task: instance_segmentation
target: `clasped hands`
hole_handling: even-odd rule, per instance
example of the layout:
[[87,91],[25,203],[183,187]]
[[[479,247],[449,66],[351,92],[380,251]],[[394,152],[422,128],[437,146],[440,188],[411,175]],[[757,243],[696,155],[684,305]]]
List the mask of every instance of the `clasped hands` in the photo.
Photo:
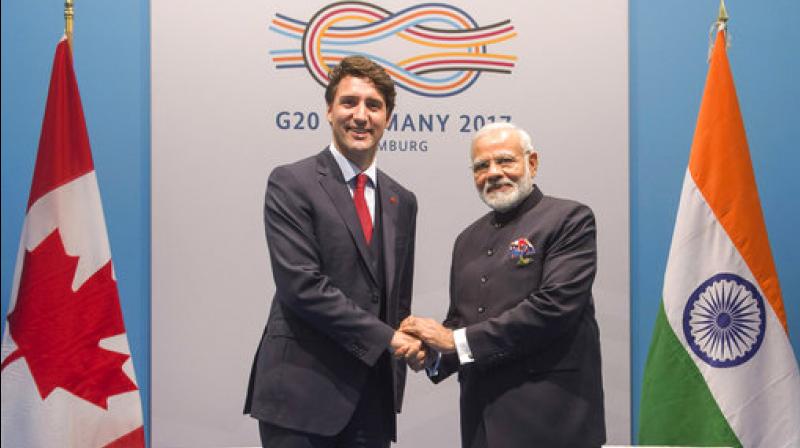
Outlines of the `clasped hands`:
[[409,316],[401,322],[399,329],[395,333],[391,342],[391,348],[394,355],[397,359],[404,359],[412,370],[418,371],[427,366],[431,366],[437,357],[430,353],[434,350],[440,353],[450,353],[455,351],[455,344],[452,330],[445,327],[433,319],[414,316]]

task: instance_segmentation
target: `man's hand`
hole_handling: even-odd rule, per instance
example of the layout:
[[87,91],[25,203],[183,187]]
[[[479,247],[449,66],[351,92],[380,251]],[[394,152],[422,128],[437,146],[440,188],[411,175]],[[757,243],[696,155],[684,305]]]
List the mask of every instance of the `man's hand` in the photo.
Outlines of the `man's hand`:
[[433,319],[413,316],[409,316],[400,324],[400,330],[419,339],[431,348],[441,353],[451,353],[455,351],[455,343],[452,330],[445,327]]
[[424,346],[420,340],[408,334],[398,331],[396,331],[390,344],[390,348],[395,358],[405,360],[409,367],[414,371],[418,371],[425,367],[425,364],[428,357],[428,350]]
[[413,371],[417,372],[428,366],[430,359],[435,359],[425,345],[421,343],[421,349],[414,354],[410,354],[405,357],[405,360],[407,364]]
[[415,356],[422,348],[422,342],[418,339],[408,334],[396,330],[390,343],[390,350],[397,359],[404,359],[410,356]]

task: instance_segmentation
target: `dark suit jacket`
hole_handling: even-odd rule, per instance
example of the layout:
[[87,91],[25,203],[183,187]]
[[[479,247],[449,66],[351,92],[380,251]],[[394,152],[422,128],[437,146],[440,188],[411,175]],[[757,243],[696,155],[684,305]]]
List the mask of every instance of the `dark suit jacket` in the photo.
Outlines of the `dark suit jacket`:
[[[489,213],[460,233],[454,247],[451,275],[451,302],[445,326],[452,328],[466,327],[466,334],[475,362],[460,366],[455,354],[443,357],[439,375],[431,379],[437,382],[458,370],[461,389],[462,445],[471,447],[476,430],[483,424],[490,447],[599,447],[605,440],[605,432],[599,339],[591,290],[596,268],[595,220],[590,209],[576,202],[546,197],[536,188],[516,209],[505,214]],[[525,264],[509,254],[510,242],[526,238],[535,249],[531,263]]]
[[[381,171],[377,175],[376,210],[380,210],[383,254],[383,273],[376,272],[375,263],[369,263],[370,250],[365,241],[350,193],[335,159],[327,149],[314,156],[273,170],[268,181],[264,214],[266,233],[276,290],[266,327],[254,360],[244,411],[262,421],[286,428],[327,436],[336,434],[344,428],[353,413],[371,368],[387,353],[394,330],[410,311],[417,204],[415,196]],[[405,364],[391,359],[382,380],[393,392],[393,410],[400,412],[406,369]],[[385,321],[380,318],[381,301],[385,301]]]

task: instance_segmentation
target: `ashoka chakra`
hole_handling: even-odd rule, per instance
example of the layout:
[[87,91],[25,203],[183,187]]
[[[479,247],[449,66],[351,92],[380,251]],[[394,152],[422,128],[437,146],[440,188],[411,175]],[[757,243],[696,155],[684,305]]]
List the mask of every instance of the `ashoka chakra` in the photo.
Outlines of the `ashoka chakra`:
[[758,350],[763,340],[766,324],[764,301],[758,290],[752,283],[737,275],[729,273],[720,273],[703,282],[690,296],[684,310],[683,327],[685,338],[696,355],[705,362],[715,367],[733,367],[748,361]]

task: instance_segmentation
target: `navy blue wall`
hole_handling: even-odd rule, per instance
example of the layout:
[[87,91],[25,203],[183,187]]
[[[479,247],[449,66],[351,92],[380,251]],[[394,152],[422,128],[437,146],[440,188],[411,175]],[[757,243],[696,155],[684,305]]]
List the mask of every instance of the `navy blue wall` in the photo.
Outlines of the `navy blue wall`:
[[[632,401],[634,434],[637,430],[641,382],[653,325],[661,299],[662,282],[679,198],[707,70],[708,31],[716,16],[718,0],[673,0],[656,2],[630,1],[630,65],[631,269]],[[729,27],[732,38],[728,53],[743,115],[763,210],[782,289],[795,355],[800,352],[800,248],[796,231],[800,226],[800,177],[797,172],[800,165],[800,63],[798,56],[800,3],[795,0],[774,0],[767,2],[728,0]]]
[[[716,14],[717,0],[673,0],[661,2],[630,1],[630,130],[631,228],[633,428],[636,432],[641,379],[653,324],[661,298],[662,281],[678,200],[707,69],[708,30]],[[81,0],[76,4],[75,65],[89,130],[126,322],[147,421],[149,398],[150,198],[150,121],[149,2]],[[733,39],[729,54],[749,141],[762,204],[782,286],[794,351],[800,350],[800,244],[794,230],[800,227],[800,177],[797,173],[800,162],[800,61],[798,56],[800,3],[795,0],[750,1],[727,0]],[[2,240],[1,275],[2,313],[5,317],[55,46],[63,31],[62,0],[15,2],[2,0]]]
[[[107,225],[115,271],[138,383],[141,389],[146,422],[148,418],[150,374],[150,138],[149,2],[132,1],[78,0],[75,7],[74,65],[82,98]],[[3,331],[22,225],[27,201],[56,45],[63,34],[63,0],[54,0],[23,2],[2,0],[2,91],[2,254],[1,258]]]

